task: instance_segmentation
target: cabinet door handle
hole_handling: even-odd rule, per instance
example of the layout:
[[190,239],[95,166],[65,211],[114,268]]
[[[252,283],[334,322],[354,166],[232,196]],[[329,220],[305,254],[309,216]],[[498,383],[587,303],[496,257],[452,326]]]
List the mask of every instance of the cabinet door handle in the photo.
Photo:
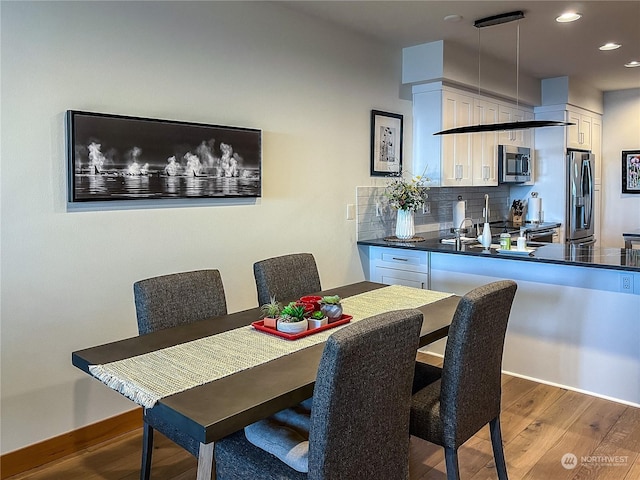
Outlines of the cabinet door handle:
[[405,262],[409,260],[406,258],[404,258],[392,257],[393,260],[404,261],[405,261]]

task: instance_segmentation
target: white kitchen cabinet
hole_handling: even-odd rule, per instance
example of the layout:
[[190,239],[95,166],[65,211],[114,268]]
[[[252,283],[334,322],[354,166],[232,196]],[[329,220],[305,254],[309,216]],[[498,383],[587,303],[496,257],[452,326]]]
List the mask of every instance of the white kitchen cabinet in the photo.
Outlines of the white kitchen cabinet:
[[[498,186],[497,162],[498,132],[484,132],[472,134],[472,151],[473,161],[472,165],[473,185]],[[498,115],[499,109],[498,104],[484,100],[478,99],[474,99],[474,121],[479,124],[490,124],[498,122]]]
[[436,136],[432,133],[447,129],[483,123],[496,123],[498,119],[498,104],[480,96],[436,84],[416,85],[413,90],[414,150],[414,162],[412,171],[413,175],[423,175],[429,178],[431,186],[494,186],[498,185],[497,168],[497,150],[498,136],[497,132],[488,132]]
[[595,175],[594,173],[596,187],[601,185],[602,155],[602,145],[601,141],[602,137],[602,120],[600,115],[593,115],[591,127],[591,150],[595,157]]
[[428,262],[428,252],[424,251],[415,251],[397,248],[373,247],[369,247],[369,275],[367,280],[390,285],[401,285],[424,289],[429,289]]
[[472,152],[472,143],[471,134],[447,135],[432,135],[436,132],[454,127],[470,125],[473,119],[473,98],[454,90],[430,84],[414,86],[413,99],[414,153],[413,174],[427,177],[431,186],[468,186],[472,184],[471,168]]
[[[502,145],[510,145],[520,147],[532,147],[532,133],[530,129],[521,129],[519,130],[506,130],[499,133],[498,143]],[[516,107],[504,105],[501,104],[499,108],[499,122],[504,123],[528,121],[533,120],[534,116],[532,112]]]
[[587,111],[570,107],[567,110],[567,121],[576,124],[568,126],[567,131],[567,147],[571,148],[587,150],[592,150],[593,138],[593,124],[595,119],[601,127],[601,122],[598,115]]
[[[473,156],[472,147],[473,134],[442,135],[441,180],[441,186],[467,186],[472,185]],[[443,90],[442,97],[442,129],[449,129],[473,124],[474,117],[473,97]]]

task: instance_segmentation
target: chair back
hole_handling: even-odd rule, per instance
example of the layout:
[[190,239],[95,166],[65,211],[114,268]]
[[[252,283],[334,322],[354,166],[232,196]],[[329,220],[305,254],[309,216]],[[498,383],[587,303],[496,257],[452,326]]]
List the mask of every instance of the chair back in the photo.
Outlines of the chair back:
[[162,329],[180,325],[216,316],[226,315],[227,311],[225,294],[221,276],[218,270],[211,269],[179,273],[155,277],[135,282],[133,288],[139,334],[146,334]]
[[254,264],[254,273],[258,296],[259,306],[268,303],[273,295],[279,301],[289,301],[294,300],[304,295],[321,291],[321,285],[316,263],[312,253],[298,253],[265,259]]
[[502,357],[507,324],[517,287],[516,283],[509,280],[492,283],[479,287],[466,294],[460,301],[450,327],[445,352],[442,374],[440,404],[441,419],[443,423],[443,434],[445,446],[457,448],[487,423],[498,416],[500,412]]
[[314,389],[309,441],[309,480],[344,479],[360,478],[370,480],[408,479],[409,448],[409,419],[413,370],[423,316],[419,310],[400,310],[379,315],[359,321],[340,330],[329,337],[323,352]]

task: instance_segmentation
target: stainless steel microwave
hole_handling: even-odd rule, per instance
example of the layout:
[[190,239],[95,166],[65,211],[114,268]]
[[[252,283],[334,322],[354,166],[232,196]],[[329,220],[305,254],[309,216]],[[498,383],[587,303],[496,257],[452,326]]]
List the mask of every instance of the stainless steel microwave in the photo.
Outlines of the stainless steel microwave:
[[519,147],[507,145],[498,145],[498,174],[500,183],[523,183],[531,180],[531,149],[527,147]]

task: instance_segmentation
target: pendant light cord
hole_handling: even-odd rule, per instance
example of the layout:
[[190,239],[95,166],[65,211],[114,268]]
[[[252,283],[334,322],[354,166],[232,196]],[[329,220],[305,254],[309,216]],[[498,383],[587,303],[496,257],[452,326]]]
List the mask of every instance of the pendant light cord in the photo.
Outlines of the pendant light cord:
[[481,93],[480,84],[481,86],[481,44],[480,33],[481,29],[479,27],[478,29],[478,95],[482,94]]
[[519,106],[519,73],[520,51],[520,19],[517,22],[517,42],[516,65],[516,106]]

